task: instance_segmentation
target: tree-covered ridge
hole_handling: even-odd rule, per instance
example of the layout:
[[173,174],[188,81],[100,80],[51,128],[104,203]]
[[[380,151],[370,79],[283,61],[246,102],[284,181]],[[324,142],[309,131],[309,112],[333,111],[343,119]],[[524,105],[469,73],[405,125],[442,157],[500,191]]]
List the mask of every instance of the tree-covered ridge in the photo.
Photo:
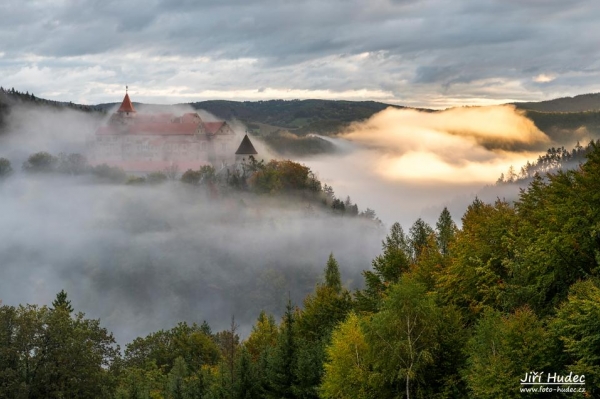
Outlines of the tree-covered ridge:
[[591,93],[569,97],[564,97],[545,101],[535,102],[519,102],[513,103],[520,109],[544,112],[560,112],[564,113],[569,112],[576,112],[595,111],[600,110],[600,93]]
[[94,106],[84,105],[71,102],[66,102],[50,100],[37,97],[32,93],[27,92],[23,93],[13,88],[7,89],[0,87],[0,110],[7,110],[11,105],[20,104],[30,104],[50,106],[56,108],[68,108],[88,112],[98,112],[101,110]]
[[596,138],[600,133],[600,111],[596,110],[592,111],[572,112],[567,113],[563,112],[544,112],[527,110],[524,115],[533,121],[536,126],[554,140],[560,143],[570,139],[575,133],[582,136],[589,134]]
[[591,143],[586,162],[576,169],[551,173],[544,178],[537,175],[513,205],[500,200],[490,205],[477,199],[466,210],[459,229],[445,209],[434,228],[419,218],[406,232],[398,223],[393,225],[370,269],[364,272],[365,288],[351,293],[342,284],[343,269],[332,254],[326,262],[321,280],[299,308],[289,301],[281,321],[261,312],[248,338],[240,339],[234,319],[229,329],[214,334],[207,324],[183,324],[138,338],[126,346],[124,355],[118,355],[111,336],[99,327],[99,322],[70,312],[71,304],[64,292],[59,293],[52,308],[2,306],[0,314],[0,393],[8,397],[47,397],[190,398],[522,398],[520,379],[529,372],[585,375],[584,392],[543,394],[547,397],[587,398],[600,396],[600,147]]
[[[405,108],[397,106],[371,101],[349,101],[316,100],[287,100],[249,101],[242,102],[218,100],[190,103],[194,108],[206,110],[223,119],[237,119],[249,123],[260,123],[285,128],[299,135],[310,133],[318,133],[325,134],[338,132],[341,128],[355,121],[368,119],[372,115],[389,107]],[[250,124],[250,129],[257,128]]]
[[14,108],[25,106],[30,107],[38,107],[53,110],[60,110],[67,109],[96,114],[101,116],[105,112],[94,106],[78,104],[71,102],[63,102],[45,99],[37,97],[32,93],[26,92],[21,92],[13,88],[9,89],[0,87],[0,134],[4,132],[8,116]]
[[242,102],[219,100],[198,102],[189,104],[194,108],[205,110],[222,119],[229,120],[235,119],[244,123],[251,134],[258,136],[272,148],[280,154],[287,154],[300,155],[330,153],[335,151],[333,144],[313,134],[328,135],[335,134],[343,130],[353,122],[366,120],[376,113],[390,107],[402,107],[371,101],[346,101],[314,100],[291,100],[248,101]]
[[585,162],[588,153],[594,149],[594,145],[600,145],[600,141],[590,141],[584,148],[578,143],[571,151],[567,150],[564,146],[557,148],[553,147],[547,150],[546,154],[541,155],[533,162],[528,162],[517,172],[512,165],[506,173],[502,173],[495,184],[499,184],[529,182],[537,174],[544,176],[549,173],[564,170],[576,168]]

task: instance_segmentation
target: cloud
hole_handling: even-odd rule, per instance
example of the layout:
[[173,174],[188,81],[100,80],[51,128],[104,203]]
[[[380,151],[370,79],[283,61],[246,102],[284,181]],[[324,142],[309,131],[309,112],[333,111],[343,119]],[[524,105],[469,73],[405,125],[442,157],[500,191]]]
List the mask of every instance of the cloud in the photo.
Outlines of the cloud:
[[[342,198],[348,195],[362,206],[374,209],[387,225],[397,221],[407,228],[420,216],[428,222],[434,224],[443,206],[449,205],[457,222],[467,206],[483,186],[492,184],[511,166],[518,169],[528,161],[533,161],[548,148],[555,144],[528,119],[512,106],[456,108],[437,112],[422,112],[417,110],[388,108],[366,121],[354,124],[336,138],[327,138],[339,148],[339,155],[315,157],[301,160],[319,173],[326,183],[334,186]],[[509,188],[493,191],[498,196],[515,200],[518,192]]]
[[552,74],[539,74],[533,78],[533,81],[539,83],[547,83],[551,82],[556,79],[556,76]]
[[535,127],[534,123],[510,106],[456,108],[438,112],[423,112],[415,110],[397,109],[390,108],[375,115],[367,121],[354,124],[341,137],[359,143],[368,148],[373,148],[382,153],[376,167],[382,175],[392,179],[417,179],[421,181],[488,182],[511,164],[525,161],[533,156],[535,151],[543,150],[550,144],[550,139]]
[[[527,101],[599,90],[600,66],[594,36],[599,11],[592,0],[570,2],[433,0],[428,1],[342,0],[282,2],[272,0],[177,2],[131,0],[125,4],[114,2],[20,2],[8,0],[0,4],[0,47],[5,55],[0,59],[1,85],[52,95],[59,100],[81,99],[86,103],[115,101],[111,94],[110,86],[129,84],[142,89],[167,93],[158,97],[141,93],[140,101],[181,102],[188,99],[181,90],[169,90],[184,86],[190,96],[212,93],[225,98],[253,99],[245,94],[268,87],[276,93],[294,90],[308,97],[317,97],[328,91],[343,99],[353,92],[390,93],[388,102],[439,108],[454,105],[499,103],[518,100]],[[61,80],[31,81],[22,71],[48,68],[51,76],[68,76],[73,71],[84,71],[99,66],[108,74],[80,78],[78,84],[64,85]],[[552,71],[562,78],[541,83],[531,79]]]

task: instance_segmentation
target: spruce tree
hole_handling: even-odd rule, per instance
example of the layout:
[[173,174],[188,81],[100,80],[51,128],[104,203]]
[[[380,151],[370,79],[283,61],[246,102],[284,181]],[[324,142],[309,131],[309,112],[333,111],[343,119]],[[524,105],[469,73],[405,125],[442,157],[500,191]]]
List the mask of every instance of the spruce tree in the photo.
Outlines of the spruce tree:
[[438,247],[440,251],[443,256],[447,256],[449,244],[453,241],[457,228],[451,217],[450,213],[446,207],[444,207],[443,211],[442,211],[436,224],[437,235],[436,235]]
[[403,273],[408,271],[410,264],[410,253],[411,251],[408,240],[399,222],[393,224],[386,239],[382,242],[383,254],[376,257],[372,263],[373,270],[364,271],[363,274],[365,278],[366,288],[356,293],[357,306],[359,310],[373,312],[377,310],[384,293],[389,285],[398,281]]
[[296,383],[296,377],[295,372],[297,360],[297,356],[295,331],[295,319],[294,310],[290,299],[288,301],[281,331],[278,337],[277,345],[272,354],[269,364],[270,378],[269,377],[270,384],[268,397],[275,398],[286,398],[291,399],[296,397],[293,393],[293,388]]
[[340,293],[342,288],[341,278],[341,274],[340,274],[338,262],[334,259],[333,253],[331,253],[328,260],[326,265],[325,276],[325,282],[326,286],[333,289],[336,293]]
[[170,372],[168,376],[168,397],[174,399],[186,399],[188,396],[186,391],[185,380],[187,376],[187,366],[185,361],[182,357],[178,357],[175,361],[174,365]]
[[60,309],[61,309],[65,310],[72,314],[73,310],[73,309],[71,305],[71,301],[67,299],[67,294],[63,289],[57,294],[56,298],[52,303],[52,305],[55,310]]
[[409,230],[409,242],[411,249],[412,260],[414,264],[417,262],[423,251],[427,246],[429,236],[434,233],[433,229],[425,222],[420,218],[413,224],[413,226]]

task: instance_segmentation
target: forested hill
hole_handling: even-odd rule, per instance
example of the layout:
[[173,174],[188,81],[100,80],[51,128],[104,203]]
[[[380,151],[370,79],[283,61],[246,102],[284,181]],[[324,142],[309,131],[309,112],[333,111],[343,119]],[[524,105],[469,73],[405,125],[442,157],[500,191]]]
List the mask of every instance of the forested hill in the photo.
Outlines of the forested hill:
[[573,139],[583,140],[587,140],[600,137],[600,93],[593,93],[539,102],[519,103],[514,104],[517,108],[525,111],[525,115],[534,122],[537,127],[548,135],[555,141],[563,145],[572,143]]
[[71,109],[86,112],[90,112],[101,113],[105,112],[102,108],[70,102],[64,102],[45,99],[37,97],[32,93],[26,92],[21,92],[13,88],[9,89],[0,87],[0,133],[4,126],[7,115],[8,115],[13,107],[24,105],[47,107],[54,109]]
[[12,106],[23,104],[31,104],[42,105],[60,108],[69,108],[88,112],[97,111],[102,111],[103,108],[99,106],[79,104],[71,102],[56,101],[37,97],[33,93],[25,92],[21,92],[13,88],[7,89],[0,86],[0,109],[6,111]]
[[513,103],[520,109],[544,112],[566,112],[570,113],[575,112],[600,111],[600,93],[591,93],[569,97],[564,97],[546,101],[536,102],[519,102]]
[[245,122],[263,124],[285,128],[299,135],[310,133],[330,134],[338,132],[341,128],[352,122],[367,119],[376,113],[390,107],[404,108],[404,107],[371,101],[341,101],[313,99],[309,100],[274,100],[250,102],[223,101],[219,100],[190,103],[196,109],[203,109],[222,119],[238,119]]

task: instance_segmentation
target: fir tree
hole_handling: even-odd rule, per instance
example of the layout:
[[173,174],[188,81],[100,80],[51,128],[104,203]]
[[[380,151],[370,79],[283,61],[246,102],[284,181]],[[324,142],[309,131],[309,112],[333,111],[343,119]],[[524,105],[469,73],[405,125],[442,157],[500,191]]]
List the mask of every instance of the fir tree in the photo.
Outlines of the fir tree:
[[341,275],[339,270],[339,266],[332,253],[331,253],[328,260],[326,265],[325,276],[325,285],[333,289],[336,293],[340,293],[342,288]]
[[286,398],[291,399],[295,398],[293,391],[293,386],[296,385],[296,374],[295,372],[297,360],[297,356],[295,331],[295,319],[294,310],[290,299],[288,301],[281,331],[278,338],[278,342],[269,362],[270,373],[269,380],[270,384],[268,397],[275,398]]
[[56,298],[52,303],[52,305],[55,310],[60,309],[61,309],[65,310],[72,314],[73,310],[73,309],[71,305],[71,301],[67,299],[67,294],[63,289],[57,294]]
[[436,235],[438,248],[443,256],[447,256],[449,244],[453,241],[457,228],[451,217],[450,213],[445,206],[436,224],[437,235]]

